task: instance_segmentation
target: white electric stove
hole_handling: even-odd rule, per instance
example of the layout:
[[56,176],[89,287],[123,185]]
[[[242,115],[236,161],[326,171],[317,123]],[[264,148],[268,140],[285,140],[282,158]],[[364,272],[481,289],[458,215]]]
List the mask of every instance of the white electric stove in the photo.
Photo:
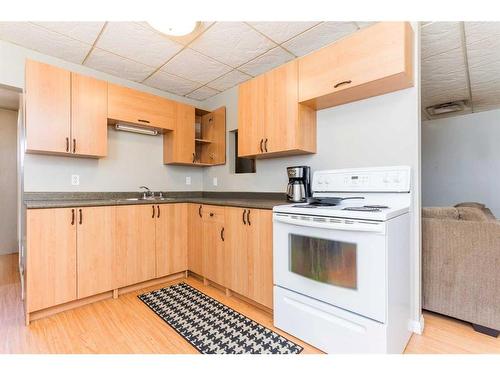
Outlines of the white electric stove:
[[274,267],[274,325],[329,353],[356,353],[363,352],[386,353],[402,353],[411,335],[409,330],[410,312],[410,219],[411,187],[409,166],[376,168],[315,171],[312,182],[313,198],[307,203],[277,206],[273,209]]

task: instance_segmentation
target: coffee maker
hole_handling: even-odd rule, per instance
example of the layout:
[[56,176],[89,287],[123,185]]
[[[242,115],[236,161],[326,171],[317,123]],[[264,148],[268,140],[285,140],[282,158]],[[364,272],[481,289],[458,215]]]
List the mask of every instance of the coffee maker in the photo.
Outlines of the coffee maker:
[[306,166],[294,166],[292,167],[287,167],[287,173],[289,180],[287,188],[287,200],[294,202],[303,202],[307,201],[307,198],[311,197],[310,167]]

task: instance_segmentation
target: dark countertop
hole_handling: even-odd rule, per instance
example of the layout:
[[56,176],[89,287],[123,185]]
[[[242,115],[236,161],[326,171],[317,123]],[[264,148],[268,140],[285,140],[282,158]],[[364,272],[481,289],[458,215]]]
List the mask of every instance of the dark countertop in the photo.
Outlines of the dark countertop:
[[285,200],[285,195],[280,193],[258,193],[214,192],[196,192],[193,194],[183,193],[165,193],[166,198],[162,199],[146,200],[141,199],[137,200],[138,193],[75,193],[25,193],[24,203],[27,209],[59,208],[76,207],[107,206],[130,205],[143,204],[141,205],[156,204],[185,203],[190,203],[225,206],[254,208],[259,209],[271,209],[275,206],[290,203]]

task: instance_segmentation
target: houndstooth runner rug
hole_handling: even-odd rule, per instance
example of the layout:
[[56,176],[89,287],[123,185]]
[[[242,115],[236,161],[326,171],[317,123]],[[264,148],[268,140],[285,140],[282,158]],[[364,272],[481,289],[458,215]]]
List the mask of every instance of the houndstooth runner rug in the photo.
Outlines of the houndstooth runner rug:
[[142,301],[200,352],[204,354],[298,354],[304,349],[300,346],[295,344],[284,337],[241,314],[185,283],[175,285],[137,296]]

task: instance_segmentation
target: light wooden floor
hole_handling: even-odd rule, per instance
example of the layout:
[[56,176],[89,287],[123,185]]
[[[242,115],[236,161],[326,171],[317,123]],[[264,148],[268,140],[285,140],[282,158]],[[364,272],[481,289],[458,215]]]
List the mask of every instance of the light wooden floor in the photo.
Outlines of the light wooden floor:
[[[193,347],[158,317],[136,297],[137,294],[168,285],[164,284],[123,295],[116,299],[105,300],[33,322],[28,328],[24,324],[23,308],[20,296],[20,287],[17,269],[17,254],[0,256],[0,353],[188,353],[198,353]],[[407,348],[406,353],[500,353],[500,338],[496,339],[474,332],[469,324],[426,312],[425,317],[426,328],[423,335],[414,335]],[[187,282],[205,293],[262,324],[275,330],[304,347],[304,353],[319,353],[318,350],[274,328],[271,315],[235,298],[227,297],[220,291],[211,287],[207,287],[194,278],[188,278]]]

